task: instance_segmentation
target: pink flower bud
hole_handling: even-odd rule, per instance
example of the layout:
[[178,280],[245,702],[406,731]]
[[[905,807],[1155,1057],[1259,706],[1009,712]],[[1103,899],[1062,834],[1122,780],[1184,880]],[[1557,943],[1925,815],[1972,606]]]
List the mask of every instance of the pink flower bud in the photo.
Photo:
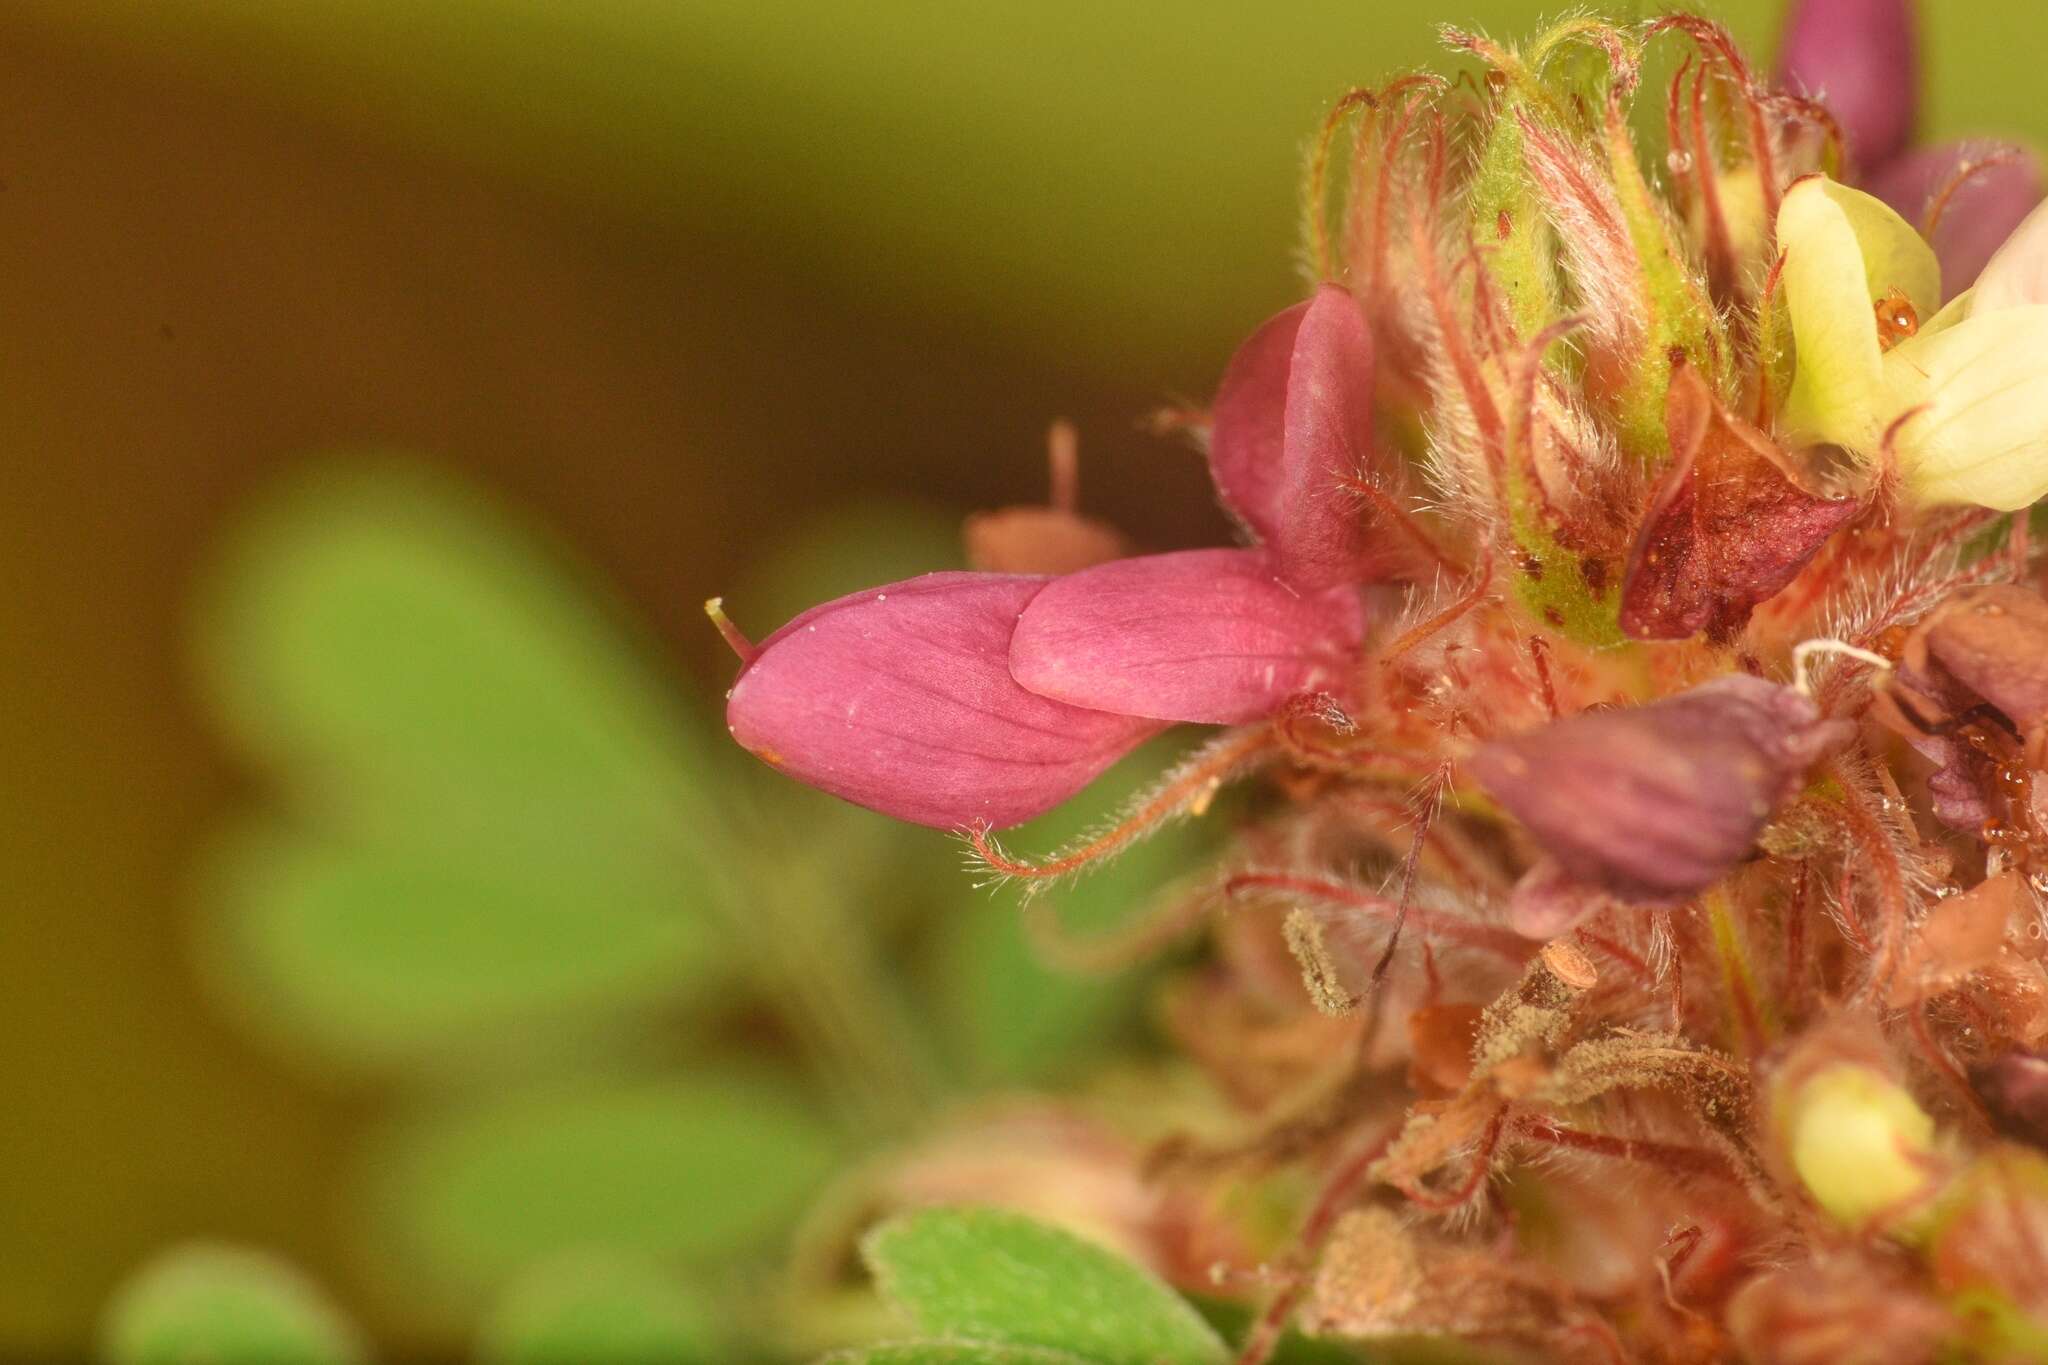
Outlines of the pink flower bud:
[[1278,579],[1264,550],[1206,549],[1120,560],[1056,580],[1034,598],[1019,620],[1010,653],[1010,672],[1028,690],[1070,704],[1169,721],[1235,724],[1267,715],[1290,695],[1329,687],[1341,678],[1365,625],[1357,590],[1345,586],[1313,593],[1296,591]]
[[1009,648],[1018,617],[1047,582],[1039,577],[937,572],[811,608],[764,641],[729,693],[727,725],[740,745],[800,780],[857,804],[915,823],[953,829],[981,822],[998,829],[1025,821],[1069,797],[1160,726],[1153,721],[1072,706],[1026,691],[1009,674]]
[[1792,690],[1745,675],[1731,675],[1645,706],[1587,712],[1484,745],[1470,760],[1471,773],[1529,830],[1542,850],[1576,880],[1624,899],[1643,902],[1678,901],[1711,885],[1744,857],[1778,805],[1798,789],[1811,762],[1852,733],[1846,722],[1822,720],[1812,702]]
[[1240,348],[1226,370],[1214,404],[1210,458],[1212,476],[1224,505],[1269,547],[1280,575],[1307,588],[1369,578],[1377,570],[1362,529],[1359,507],[1345,485],[1366,471],[1373,446],[1374,349],[1370,330],[1353,297],[1341,286],[1323,285],[1312,298],[1265,322]]
[[1875,168],[1903,150],[1911,136],[1918,108],[1919,70],[1911,0],[1797,0],[1790,9],[1780,54],[1780,82],[1796,91],[1822,97],[1841,128],[1850,151],[1862,166]]

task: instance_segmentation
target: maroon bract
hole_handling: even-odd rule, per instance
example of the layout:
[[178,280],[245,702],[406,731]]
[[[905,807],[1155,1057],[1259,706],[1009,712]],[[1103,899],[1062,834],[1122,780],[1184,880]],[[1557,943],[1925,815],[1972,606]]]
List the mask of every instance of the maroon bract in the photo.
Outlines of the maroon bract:
[[1357,592],[1348,586],[1304,594],[1279,580],[1269,555],[1263,550],[1209,549],[1119,560],[1054,581],[1026,607],[1012,642],[1010,664],[1015,680],[1035,693],[1077,705],[1170,721],[1236,724],[1268,715],[1290,695],[1328,688],[1340,677],[1363,632],[1364,616]]
[[1161,726],[1155,721],[1072,706],[1024,690],[1009,673],[1009,645],[1019,616],[1048,580],[1026,576],[937,573],[838,599],[801,614],[762,643],[728,695],[727,724],[740,745],[799,779],[847,800],[914,823],[944,828],[1013,826],[1060,803]]
[[1469,771],[1528,829],[1544,852],[1579,882],[1629,901],[1667,903],[1689,897],[1715,882],[1746,856],[1775,809],[1798,788],[1814,759],[1853,732],[1844,721],[1823,721],[1813,703],[1796,692],[1746,675],[1731,675],[1649,705],[1581,713],[1538,730],[1493,741],[1472,755]]
[[1739,635],[1755,607],[1784,589],[1833,533],[1854,515],[1859,505],[1854,498],[1823,498],[1794,484],[1771,438],[1722,409],[1698,375],[1687,366],[1673,376],[1666,419],[1674,457],[1647,510],[1626,570],[1620,613],[1622,630],[1638,639],[1678,639],[1704,631],[1711,640],[1724,641]]
[[1279,575],[1304,588],[1360,581],[1375,575],[1373,548],[1365,537],[1352,484],[1371,470],[1374,352],[1370,330],[1348,290],[1325,284],[1312,297],[1265,322],[1232,358],[1218,391],[1212,415],[1210,458],[1212,476],[1223,504],[1270,550]]

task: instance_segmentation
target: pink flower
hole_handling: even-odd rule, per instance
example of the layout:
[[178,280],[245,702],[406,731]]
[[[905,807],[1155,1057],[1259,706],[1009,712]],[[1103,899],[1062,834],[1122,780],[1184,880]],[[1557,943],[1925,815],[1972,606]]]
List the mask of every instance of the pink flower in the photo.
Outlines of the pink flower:
[[[1970,285],[1998,246],[2043,196],[2042,174],[2036,158],[2024,151],[1989,159],[1962,141],[1928,146],[1911,145],[1918,112],[1920,75],[1913,0],[1797,0],[1789,7],[1779,63],[1780,84],[1823,98],[1839,125],[1862,186],[1917,223],[1945,192],[1950,192],[1931,236],[1942,266],[1944,296],[1951,297]],[[1960,184],[1956,178],[1972,161],[1988,163]]]
[[1385,574],[1387,563],[1366,540],[1349,488],[1370,462],[1373,350],[1370,332],[1348,291],[1330,285],[1262,326],[1232,360],[1217,400],[1209,458],[1220,497],[1261,544],[1117,559],[1059,577],[982,573],[937,573],[839,599],[803,614],[755,647],[737,642],[746,664],[728,697],[728,728],[745,748],[808,784],[897,818],[939,827],[1007,828],[1058,804],[1167,722],[1237,724],[1262,719],[1302,692],[1342,692],[1366,621],[1356,585]]

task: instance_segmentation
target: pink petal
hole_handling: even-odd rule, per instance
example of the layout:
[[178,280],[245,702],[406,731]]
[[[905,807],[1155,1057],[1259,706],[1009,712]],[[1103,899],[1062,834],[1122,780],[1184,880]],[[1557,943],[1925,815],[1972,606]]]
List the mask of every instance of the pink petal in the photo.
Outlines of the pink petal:
[[1370,330],[1350,293],[1337,285],[1324,285],[1311,299],[1268,320],[1241,348],[1226,371],[1212,412],[1211,473],[1225,506],[1270,547],[1281,575],[1306,588],[1370,577],[1373,570],[1359,507],[1345,483],[1367,471],[1373,446],[1372,414],[1374,351]]
[[1055,580],[1026,607],[1011,644],[1010,670],[1019,683],[1034,692],[1069,704],[1168,721],[1235,724],[1265,716],[1290,695],[1330,687],[1342,677],[1364,628],[1362,605],[1349,586],[1304,594],[1278,579],[1267,554],[1256,550],[1206,549],[1121,560]]
[[[1961,185],[1951,197],[1932,240],[1941,263],[1944,298],[1951,298],[1971,286],[2001,245],[2044,196],[2041,166],[2030,152],[2016,160],[1988,168]],[[1916,150],[1889,163],[1867,179],[1866,188],[1916,225],[1922,222],[1932,196],[1948,183],[1960,163],[1982,152],[1960,142]]]
[[1779,82],[1795,91],[1822,97],[1841,127],[1848,147],[1859,165],[1874,168],[1901,152],[1909,141],[1917,115],[1920,75],[1911,0],[1797,0],[1790,11],[1780,52]]
[[1239,348],[1226,368],[1212,407],[1209,461],[1212,479],[1223,506],[1258,539],[1271,540],[1280,524],[1286,394],[1296,340],[1309,304],[1305,301],[1288,308],[1260,326]]
[[1155,722],[1062,704],[1019,687],[1009,674],[1009,648],[1019,615],[1047,583],[1042,577],[940,572],[842,598],[809,610],[765,640],[728,695],[727,726],[742,746],[801,781],[863,806],[915,823],[950,829],[981,822],[998,829],[1025,821],[1069,797],[1160,726]]

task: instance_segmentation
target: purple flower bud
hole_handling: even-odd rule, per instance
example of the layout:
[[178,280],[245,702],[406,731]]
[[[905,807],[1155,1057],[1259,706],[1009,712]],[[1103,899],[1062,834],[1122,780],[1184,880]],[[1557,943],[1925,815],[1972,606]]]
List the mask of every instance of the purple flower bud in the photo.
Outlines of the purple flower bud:
[[1019,620],[1010,653],[1011,675],[1030,691],[1071,704],[1170,721],[1235,724],[1265,716],[1290,695],[1328,687],[1342,675],[1364,630],[1363,604],[1350,586],[1302,593],[1279,581],[1264,550],[1202,549],[1116,561],[1056,580],[1034,598]]
[[[1951,298],[1973,284],[1990,258],[2044,196],[2041,166],[2031,153],[2021,153],[2014,159],[1988,166],[1959,185],[1949,199],[1931,238],[1941,266],[1944,299]],[[1983,152],[1958,142],[1913,150],[1868,175],[1866,187],[1912,223],[1921,224],[1932,198],[1950,184],[1960,166]]]
[[1072,706],[1026,691],[1010,677],[1009,648],[1018,617],[1046,583],[1044,578],[952,572],[932,574],[838,599],[804,612],[762,643],[728,695],[727,726],[741,745],[798,779],[850,801],[908,821],[942,828],[1014,826],[1061,802],[1160,727],[1157,722]]
[[1971,1083],[2002,1130],[2010,1136],[2048,1148],[2048,1056],[2017,1049],[1972,1072]]
[[1875,168],[1903,150],[1912,134],[1918,106],[1919,69],[1911,0],[1796,0],[1790,10],[1780,51],[1780,82],[1793,90],[1822,97],[1839,124],[1852,155],[1864,167]]
[[1213,409],[1210,458],[1212,477],[1225,506],[1271,549],[1280,575],[1307,588],[1369,578],[1376,570],[1355,500],[1345,484],[1367,470],[1373,445],[1374,349],[1370,330],[1352,295],[1340,286],[1323,285],[1312,298],[1265,322],[1241,347],[1226,369]]
[[1580,713],[1538,730],[1493,741],[1472,755],[1470,771],[1530,832],[1544,852],[1578,881],[1623,899],[1642,902],[1675,902],[1710,886],[1746,855],[1775,808],[1798,789],[1811,762],[1852,733],[1846,721],[1823,721],[1812,702],[1796,692],[1746,675],[1731,675],[1647,706]]

